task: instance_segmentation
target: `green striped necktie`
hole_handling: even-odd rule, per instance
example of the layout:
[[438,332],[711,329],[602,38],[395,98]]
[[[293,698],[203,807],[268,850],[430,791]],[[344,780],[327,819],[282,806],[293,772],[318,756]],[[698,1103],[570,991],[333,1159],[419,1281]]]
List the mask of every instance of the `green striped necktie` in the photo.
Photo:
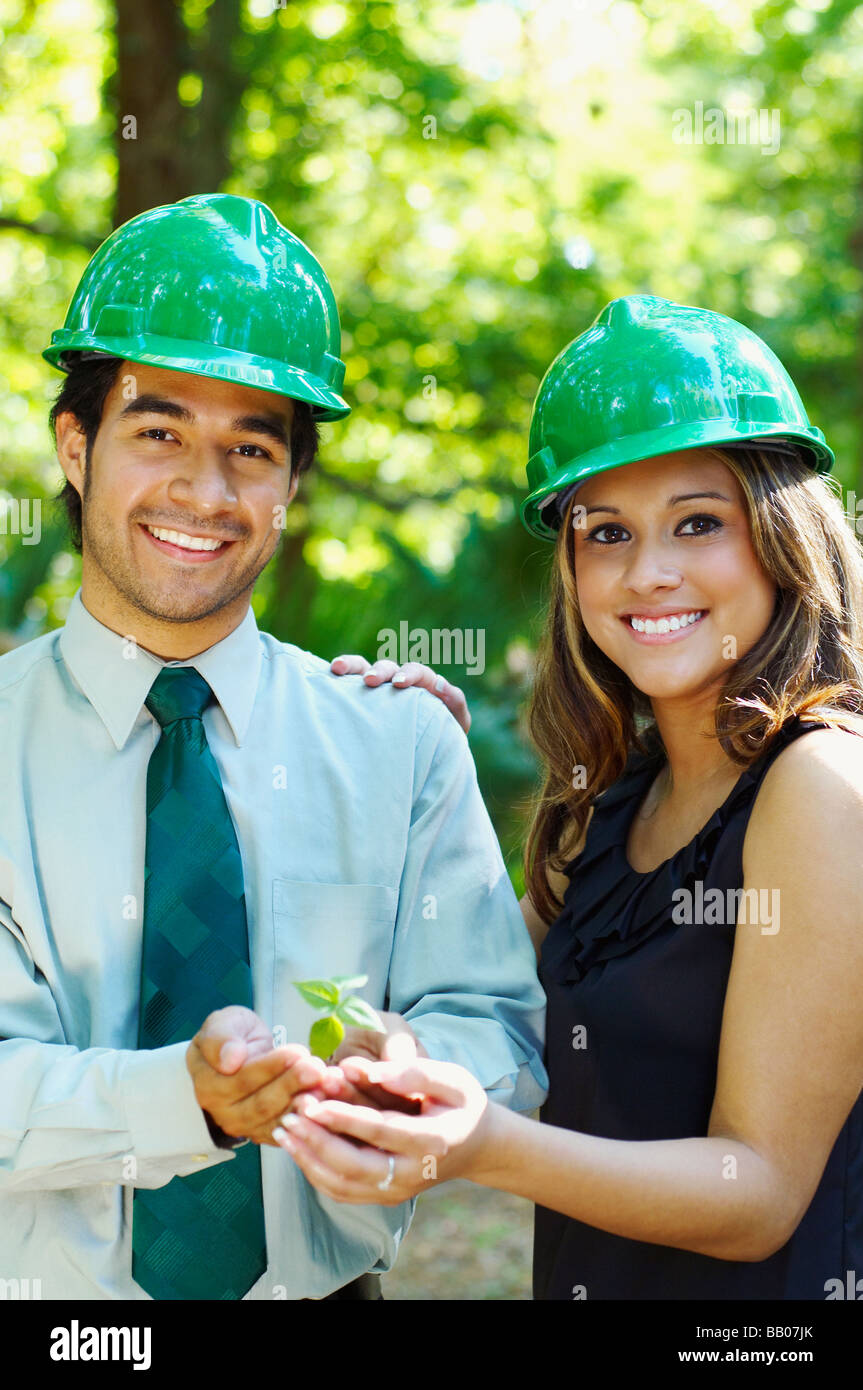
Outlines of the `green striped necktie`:
[[[148,765],[144,917],[138,1047],[145,1050],[191,1039],[211,1012],[233,1003],[253,1007],[242,862],[216,763],[207,742],[201,715],[214,696],[207,682],[193,667],[166,667],[157,677],[145,702],[163,730]],[[250,1142],[237,1149],[234,1158],[153,1189],[136,1188],[133,1201],[132,1278],[157,1300],[241,1299],[265,1271],[267,1263],[259,1145]]]

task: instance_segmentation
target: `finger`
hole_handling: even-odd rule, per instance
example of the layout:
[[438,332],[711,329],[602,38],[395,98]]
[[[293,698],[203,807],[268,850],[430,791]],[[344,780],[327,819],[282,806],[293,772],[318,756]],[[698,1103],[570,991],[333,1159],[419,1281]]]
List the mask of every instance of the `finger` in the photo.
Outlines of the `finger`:
[[337,656],[330,664],[330,668],[336,675],[357,674],[363,675],[369,668],[370,664],[363,656],[355,654]]
[[377,684],[390,681],[398,669],[397,663],[387,659],[380,659],[368,668],[364,676],[364,681],[368,684],[373,682]]
[[[343,1059],[340,1063],[340,1068],[345,1078],[354,1084],[365,1086],[375,1086],[379,1084],[375,1075],[382,1065],[379,1058],[371,1059],[355,1054]],[[375,1077],[374,1081],[370,1078]]]
[[323,1195],[337,1201],[343,1201],[341,1180],[321,1163],[310,1149],[299,1140],[288,1136],[284,1130],[280,1129],[275,1132],[272,1143],[286,1151],[311,1185]]
[[[207,1064],[218,1070],[225,1070],[226,1060],[231,1071],[236,1070],[236,1059],[242,1049],[242,1061],[266,1057],[279,1050],[273,1047],[273,1036],[252,1011],[244,1008],[231,1006],[209,1016],[193,1039]],[[284,1044],[292,1056],[309,1055],[309,1049],[301,1044]],[[237,1044],[238,1048],[232,1049],[229,1044]]]
[[358,1058],[344,1060],[341,1064],[345,1077],[354,1082],[378,1084],[401,1095],[419,1094],[451,1106],[464,1105],[464,1087],[459,1084],[459,1076],[464,1074],[459,1067],[449,1063],[419,1058],[406,1066],[387,1062],[370,1063],[365,1059]]
[[[397,1110],[403,1113],[414,1115],[420,1114],[423,1110],[422,1093],[405,1096],[376,1082],[372,1082],[368,1078],[374,1071],[375,1058],[362,1068],[354,1072],[351,1080],[346,1077],[344,1085],[355,1087],[359,1091],[358,1104],[371,1104],[375,1109],[390,1110]],[[357,1096],[333,1094],[331,1098],[338,1100],[357,1101]],[[347,1061],[367,1063],[367,1058],[353,1054]],[[405,1060],[405,1065],[415,1058],[415,1052]],[[412,1038],[412,1045],[416,1048],[416,1040]],[[404,1064],[396,1063],[399,1067]]]
[[404,1107],[406,1113],[420,1113],[422,1103],[398,1096],[379,1086],[356,1085],[343,1078],[339,1087],[328,1087],[325,1093],[319,1096],[316,1090],[299,1092],[290,1104],[288,1113],[304,1113],[304,1099],[308,1094],[322,1100],[328,1099],[380,1109],[400,1109]]
[[[367,1105],[376,1103],[374,1096],[342,1077],[338,1084],[328,1082],[318,1099],[329,1099],[341,1101],[345,1103]],[[303,1107],[305,1099],[308,1095],[317,1096],[317,1090],[299,1092],[290,1103],[289,1112],[303,1113]],[[382,1096],[382,1088],[377,1088]]]
[[273,1127],[288,1109],[298,1091],[319,1086],[324,1067],[319,1058],[305,1057],[267,1083],[248,1094],[229,1089],[242,1083],[243,1071],[235,1078],[223,1078],[213,1073],[209,1079],[209,1085],[202,1085],[197,1093],[199,1101],[225,1132],[232,1136],[258,1139],[259,1135],[270,1135]]
[[[284,1127],[287,1138],[303,1145],[321,1165],[351,1190],[368,1193],[369,1187],[376,1191],[376,1184],[387,1176],[388,1166],[385,1155],[377,1150],[352,1145],[343,1137],[305,1119],[293,1115],[290,1125]],[[402,1162],[402,1170],[409,1164]]]
[[325,1100],[329,1101],[331,1097],[316,1094],[311,1091],[300,1093],[295,1097],[287,1114],[281,1118],[279,1123],[284,1127],[288,1115],[299,1115],[304,1117],[319,1104]]
[[343,1075],[339,1066],[332,1064],[325,1064],[321,1077],[321,1086],[327,1094],[339,1099],[339,1093],[346,1083]]
[[[348,1179],[340,1169],[334,1169],[324,1162],[310,1145],[297,1136],[291,1136],[281,1129],[278,1145],[287,1151],[306,1178],[319,1192],[338,1202],[350,1202],[356,1204],[396,1205],[391,1196],[376,1189],[375,1185]],[[350,1153],[358,1152],[348,1141],[341,1141]],[[386,1170],[382,1170],[382,1177],[386,1175]]]
[[215,1064],[216,1069],[222,1074],[227,1075],[235,1073],[247,1059],[248,1049],[246,1042],[240,1039],[231,1038],[221,1044]]
[[471,718],[463,691],[431,668],[420,663],[408,662],[397,670],[392,679],[392,684],[406,687],[413,686],[426,689],[442,701],[467,733],[470,727]]
[[434,691],[454,716],[465,732],[469,732],[472,720],[464,693],[461,689],[441,679],[444,683],[440,688],[435,687]]
[[433,691],[437,681],[444,679],[438,676],[436,672],[426,665],[415,662],[407,662],[398,668],[392,678],[394,684],[409,686],[415,686]]
[[417,1057],[417,1041],[411,1032],[406,1030],[390,1033],[384,1038],[381,1047],[380,1056],[382,1060],[407,1065]]
[[198,1046],[198,1052],[203,1064],[210,1068],[213,1074],[207,1078],[207,1087],[219,1095],[236,1097],[252,1093],[301,1063],[305,1064],[312,1060],[307,1048],[291,1044],[272,1049],[262,1057],[246,1061],[245,1065],[228,1074],[223,1074],[220,1068],[208,1060],[206,1051]]
[[320,1087],[316,1087],[298,1094],[289,1103],[289,1108],[281,1115],[268,1115],[264,1122],[248,1130],[242,1137],[259,1144],[264,1143],[278,1148],[277,1142],[273,1136],[273,1129],[281,1125],[288,1114],[293,1114],[295,1107],[302,1098],[309,1097],[319,1103],[331,1099]]
[[268,1126],[289,1110],[291,1104],[298,1093],[320,1087],[322,1094],[326,1094],[322,1085],[324,1066],[320,1059],[311,1057],[299,1061],[268,1083],[250,1094],[227,1100],[226,1109],[232,1125],[232,1132],[249,1135],[256,1129]]
[[293,1109],[298,1101],[307,1094],[316,1094],[320,1089],[322,1098],[326,1098],[349,1101],[362,1098],[362,1094],[353,1083],[347,1081],[337,1065],[327,1065],[321,1077],[320,1086],[311,1091],[301,1090],[297,1095],[289,1108]]
[[194,1038],[209,1065],[217,1067],[223,1046],[230,1041],[242,1044],[246,1056],[259,1053],[261,1043],[265,1042],[267,1051],[272,1050],[273,1042],[271,1031],[252,1010],[243,1006],[231,1006],[215,1011],[207,1016]]
[[[367,1107],[326,1100],[305,1106],[303,1118],[307,1123],[321,1126],[332,1132],[359,1139],[379,1150],[416,1158],[427,1156],[444,1157],[449,1147],[433,1117],[408,1117],[394,1111],[376,1111]],[[287,1132],[294,1133],[291,1126]]]

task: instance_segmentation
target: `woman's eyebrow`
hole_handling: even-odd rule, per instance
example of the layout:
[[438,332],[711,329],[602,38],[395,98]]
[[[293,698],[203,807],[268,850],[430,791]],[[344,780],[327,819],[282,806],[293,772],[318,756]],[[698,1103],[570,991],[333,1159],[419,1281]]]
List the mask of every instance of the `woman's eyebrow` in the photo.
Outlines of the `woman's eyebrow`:
[[[672,506],[684,501],[689,501],[702,498],[724,501],[730,503],[731,499],[722,493],[710,491],[685,494],[677,494],[668,498],[667,505]],[[586,516],[598,511],[604,511],[620,515],[620,509],[606,505],[596,504],[586,509]]]

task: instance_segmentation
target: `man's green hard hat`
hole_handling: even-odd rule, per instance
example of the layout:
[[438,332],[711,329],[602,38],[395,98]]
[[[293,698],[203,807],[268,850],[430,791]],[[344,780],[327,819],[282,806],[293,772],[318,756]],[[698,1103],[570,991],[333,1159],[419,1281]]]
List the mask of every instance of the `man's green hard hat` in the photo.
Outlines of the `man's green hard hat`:
[[64,327],[54,332],[42,356],[60,370],[68,371],[79,352],[107,354],[136,362],[239,383],[307,402],[318,420],[334,420],[348,415],[350,407],[340,396],[346,366],[340,359],[340,329],[336,301],[324,271],[307,246],[280,223],[268,206],[250,198],[220,193],[193,196],[143,212],[115,230],[96,251],[86,268],[67,311]]
[[648,295],[628,295],[611,300],[585,332],[571,342],[552,363],[541,382],[532,413],[527,470],[529,492],[520,513],[527,530],[540,537],[555,540],[560,524],[559,500],[564,491],[594,474],[643,459],[691,448],[771,439],[794,442],[817,473],[829,473],[835,458],[821,431],[810,423],[792,379],[771,349],[751,330],[722,314]]

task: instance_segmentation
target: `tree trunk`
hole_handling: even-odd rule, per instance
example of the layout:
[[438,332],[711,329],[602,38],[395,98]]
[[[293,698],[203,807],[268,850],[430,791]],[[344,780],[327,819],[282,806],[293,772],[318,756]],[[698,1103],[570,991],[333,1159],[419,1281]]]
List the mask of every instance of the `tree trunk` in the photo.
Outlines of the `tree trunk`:
[[[116,0],[118,66],[106,84],[106,107],[116,113],[115,145],[118,167],[114,222],[117,227],[142,211],[198,193],[217,192],[230,171],[229,140],[240,99],[248,80],[248,61],[239,62],[234,51],[240,12],[239,0],[218,0],[211,6],[206,27],[194,35],[194,47],[182,20],[182,7],[174,0]],[[181,77],[196,72],[202,83],[201,98],[195,107],[184,106],[177,94]]]
[[188,50],[181,8],[172,0],[150,0],[142,5],[136,0],[116,0],[118,67],[107,97],[116,114],[115,145],[118,169],[114,222],[118,226],[146,209],[180,199],[188,194],[187,169],[190,155],[185,138],[186,111],[178,98],[178,82],[188,65]]

